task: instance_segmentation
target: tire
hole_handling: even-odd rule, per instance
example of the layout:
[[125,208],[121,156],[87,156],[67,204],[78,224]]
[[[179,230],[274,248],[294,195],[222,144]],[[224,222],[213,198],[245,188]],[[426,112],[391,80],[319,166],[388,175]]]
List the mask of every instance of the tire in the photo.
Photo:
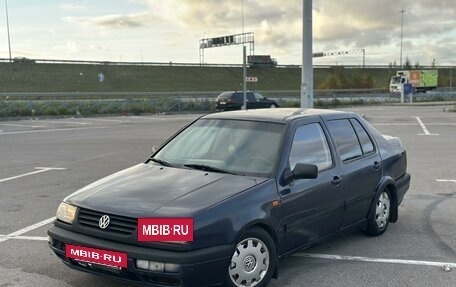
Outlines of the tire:
[[245,287],[249,286],[264,287],[269,283],[275,270],[277,262],[276,247],[270,235],[263,229],[256,227],[246,231],[239,240],[233,252],[230,265],[228,267],[225,285],[227,287]]
[[271,109],[275,109],[277,106],[275,104],[271,104],[270,107]]
[[391,203],[392,205],[392,200],[391,193],[389,189],[385,189],[377,196],[375,200],[375,204],[372,209],[364,232],[369,235],[373,236],[377,236],[383,234],[386,230],[390,221],[392,212],[391,213],[392,208]]

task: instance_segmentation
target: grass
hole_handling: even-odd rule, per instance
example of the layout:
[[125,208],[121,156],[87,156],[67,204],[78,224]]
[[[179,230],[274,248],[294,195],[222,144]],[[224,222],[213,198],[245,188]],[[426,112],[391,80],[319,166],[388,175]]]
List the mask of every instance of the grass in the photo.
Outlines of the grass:
[[[0,117],[17,117],[40,116],[80,116],[110,114],[118,114],[133,115],[174,112],[206,112],[215,110],[215,103],[211,100],[190,100],[182,101],[178,98],[160,97],[161,98],[129,100],[90,100],[80,101],[76,100],[64,101],[54,101],[50,100],[40,101],[4,101],[0,102]],[[351,100],[346,100],[330,99],[324,100],[320,99],[315,101],[315,108],[332,108],[352,105],[376,104],[380,102],[371,101],[367,102],[359,99]],[[299,107],[301,102],[297,101],[280,101],[281,107]]]
[[[0,92],[14,92],[18,93],[29,92],[150,92],[209,91],[241,90],[242,85],[242,69],[237,67],[157,66],[148,66],[68,64],[32,63],[0,63]],[[390,76],[395,72],[389,69],[348,69],[339,66],[331,68],[314,68],[314,85],[315,89],[324,88],[331,88],[332,83],[338,83],[332,88],[387,88]],[[299,90],[301,79],[301,69],[296,67],[284,68],[264,68],[249,68],[247,74],[258,78],[258,83],[249,83],[249,89],[256,90]],[[105,76],[105,81],[101,84],[96,76],[102,72]]]

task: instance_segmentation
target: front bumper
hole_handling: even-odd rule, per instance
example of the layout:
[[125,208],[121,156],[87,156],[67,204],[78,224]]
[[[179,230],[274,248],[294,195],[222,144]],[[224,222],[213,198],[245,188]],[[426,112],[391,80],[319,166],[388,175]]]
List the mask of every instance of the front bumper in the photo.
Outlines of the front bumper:
[[[93,237],[68,230],[55,226],[53,226],[47,231],[50,238],[49,246],[60,259],[68,266],[74,269],[95,274],[111,277],[130,283],[146,286],[168,287],[169,286],[206,286],[222,284],[226,276],[227,269],[229,265],[231,256],[234,249],[234,245],[224,245],[189,251],[172,251],[155,249],[142,246],[137,246],[119,242]],[[127,253],[128,257],[128,267],[120,270],[113,269],[94,264],[87,264],[65,257],[65,244],[78,245],[88,247],[108,250]],[[136,268],[135,260],[138,259],[180,264],[181,268],[179,273],[170,273],[149,271]]]

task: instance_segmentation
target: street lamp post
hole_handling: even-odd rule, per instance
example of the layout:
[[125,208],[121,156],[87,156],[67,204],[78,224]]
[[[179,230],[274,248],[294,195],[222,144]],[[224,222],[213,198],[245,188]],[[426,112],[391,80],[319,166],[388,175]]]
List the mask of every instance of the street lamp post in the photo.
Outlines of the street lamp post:
[[[246,47],[244,42],[243,47],[243,79],[242,83],[243,87],[243,104],[242,109],[248,110],[247,109],[247,87],[246,78],[247,74],[246,59]],[[245,37],[244,32],[244,27],[245,23],[244,22],[244,0],[242,0],[242,37]]]
[[7,0],[5,0],[5,7],[6,15],[7,31],[8,42],[9,52],[9,60],[10,64],[12,62],[11,49],[10,39],[9,24],[8,11]]
[[406,11],[407,10],[402,9],[398,11],[400,12],[398,13],[401,13],[401,33],[400,50],[400,67],[402,67],[402,51],[403,35],[403,16]]
[[313,108],[313,79],[312,38],[312,0],[303,0],[303,11],[302,50],[302,58],[301,93],[300,101],[301,103],[301,108]]

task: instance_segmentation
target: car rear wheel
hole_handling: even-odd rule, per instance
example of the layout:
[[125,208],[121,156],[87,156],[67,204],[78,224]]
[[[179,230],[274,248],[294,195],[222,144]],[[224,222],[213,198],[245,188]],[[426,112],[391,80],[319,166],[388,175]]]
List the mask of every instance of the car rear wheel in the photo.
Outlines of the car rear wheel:
[[225,286],[236,287],[251,287],[255,286],[259,287],[263,287],[267,285],[271,279],[277,263],[275,245],[271,237],[267,232],[260,228],[253,228],[245,232],[237,244],[232,256],[230,264],[228,268],[228,277]]
[[380,235],[385,232],[388,226],[391,216],[391,194],[389,190],[385,189],[378,195],[375,202],[375,206],[372,208],[370,217],[367,224],[365,231],[366,234],[374,236]]
[[275,104],[271,104],[270,107],[271,109],[275,109],[276,107],[276,105]]

